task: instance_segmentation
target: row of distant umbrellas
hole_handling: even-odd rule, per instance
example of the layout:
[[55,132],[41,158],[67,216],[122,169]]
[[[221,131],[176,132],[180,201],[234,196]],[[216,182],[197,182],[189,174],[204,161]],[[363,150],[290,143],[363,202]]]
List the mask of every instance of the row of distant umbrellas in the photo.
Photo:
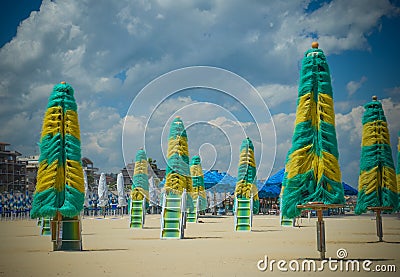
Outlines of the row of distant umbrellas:
[[[237,181],[236,178],[227,173],[223,173],[216,171],[204,171],[204,178],[205,188],[210,191],[220,193],[229,192],[233,192]],[[17,194],[11,193],[0,194],[0,207],[3,209],[15,210],[22,209],[30,209],[32,202],[32,194],[15,193]],[[275,174],[269,177],[266,182],[257,181],[257,186],[259,190],[259,198],[267,198],[269,197],[274,198],[279,197],[283,178],[284,169],[281,169]],[[104,206],[111,206],[116,204],[119,206],[127,206],[125,205],[120,205],[128,202],[129,197],[129,193],[118,194],[108,191],[102,194],[102,199]],[[86,195],[87,201],[85,206],[87,207],[100,206],[99,196],[98,192],[93,192],[87,191]],[[345,195],[357,195],[357,190],[348,185],[343,183]]]
[[[219,193],[230,192],[234,192],[235,187],[238,179],[225,172],[219,172],[215,170],[210,171],[204,171],[204,181],[205,189],[210,191]],[[274,198],[279,197],[281,190],[282,183],[284,175],[284,167],[278,171],[278,172],[271,176],[264,182],[258,180],[256,184],[259,191],[259,198],[267,198],[269,197]],[[345,195],[357,195],[358,191],[354,188],[347,184],[342,182],[344,189]],[[164,181],[159,184],[163,187]]]
[[28,193],[25,194],[21,193],[17,193],[9,192],[11,193],[6,193],[0,194],[0,213],[1,213],[8,211],[30,210],[32,203],[32,195]]

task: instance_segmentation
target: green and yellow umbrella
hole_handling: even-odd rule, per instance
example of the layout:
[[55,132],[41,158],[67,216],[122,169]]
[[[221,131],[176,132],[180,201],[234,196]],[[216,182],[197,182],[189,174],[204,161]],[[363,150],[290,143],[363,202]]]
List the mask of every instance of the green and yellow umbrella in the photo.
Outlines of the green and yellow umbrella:
[[149,192],[148,169],[148,163],[145,151],[143,149],[139,149],[136,154],[135,161],[133,180],[132,186],[131,197],[132,200],[143,200],[144,196],[146,197],[146,204],[148,207],[149,199]]
[[192,197],[195,202],[199,197],[199,211],[204,211],[207,207],[206,195],[205,191],[204,180],[204,175],[202,169],[200,156],[193,156],[191,162],[190,171],[192,178],[193,186],[193,190]]
[[238,175],[237,182],[235,190],[235,196],[238,198],[250,199],[253,195],[253,213],[258,215],[259,211],[260,202],[259,204],[258,190],[256,184],[256,164],[254,154],[254,147],[252,142],[250,138],[245,138],[242,142],[240,149],[240,153],[238,171]]
[[[176,117],[171,124],[168,143],[167,162],[166,176],[165,189],[167,194],[181,195],[185,188],[187,193],[188,197],[193,190],[192,185],[192,179],[190,174],[189,161],[188,143],[186,131],[182,121],[180,117]],[[192,201],[188,201],[189,206]]]
[[333,96],[329,67],[323,51],[318,48],[318,43],[313,43],[313,48],[306,51],[302,63],[298,93],[296,117],[294,132],[292,139],[292,146],[287,155],[283,183],[282,208],[282,216],[289,218],[294,218],[302,212],[296,206],[310,202],[322,202],[326,204],[340,204],[345,202],[343,186],[341,182],[341,173],[338,161],[338,151],[335,127],[335,120]]
[[390,137],[385,115],[381,103],[374,97],[372,101],[364,105],[365,111],[362,120],[363,126],[361,156],[360,161],[359,189],[357,203],[355,209],[356,214],[365,213],[368,207],[391,207],[396,211],[398,204],[398,199],[396,177],[390,142]]
[[74,97],[74,90],[69,84],[62,82],[54,87],[49,99],[46,113],[45,113],[40,142],[40,149],[39,168],[37,176],[37,183],[34,196],[31,213],[31,218],[54,217],[58,214],[67,217],[73,217],[79,215],[83,207],[85,195],[83,173],[81,162],[81,155],[80,130],[78,120],[77,106]]

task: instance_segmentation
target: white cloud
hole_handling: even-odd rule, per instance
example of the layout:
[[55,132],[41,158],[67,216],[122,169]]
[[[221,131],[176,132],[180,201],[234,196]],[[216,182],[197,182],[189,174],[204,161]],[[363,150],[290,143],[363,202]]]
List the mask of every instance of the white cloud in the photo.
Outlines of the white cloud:
[[[326,53],[339,53],[346,50],[369,49],[368,36],[380,23],[382,17],[399,13],[388,1],[353,1],[333,0],[308,15],[305,10],[309,1],[273,1],[266,5],[262,2],[242,3],[238,1],[117,1],[56,1],[44,0],[39,12],[33,12],[29,18],[20,24],[16,37],[0,49],[0,114],[3,124],[0,130],[0,140],[12,143],[15,148],[26,155],[33,153],[39,140],[41,125],[48,97],[54,84],[65,80],[73,86],[78,104],[82,138],[82,152],[104,171],[114,170],[123,166],[121,151],[122,129],[125,114],[131,101],[144,86],[160,75],[183,66],[208,65],[225,68],[243,76],[256,86],[269,106],[277,111],[274,116],[278,139],[277,152],[277,164],[283,162],[290,143],[293,128],[299,61],[305,49],[309,48],[311,37],[318,37],[321,46]],[[234,151],[238,151],[243,134],[237,131],[238,125],[242,125],[258,147],[263,143],[268,155],[272,156],[270,145],[274,135],[271,131],[266,138],[267,142],[261,142],[254,123],[243,120],[239,123],[228,111],[236,115],[240,113],[241,107],[229,102],[217,104],[220,108],[210,105],[197,105],[195,110],[180,110],[181,116],[188,125],[200,120],[217,125],[214,129],[208,127],[193,125],[190,135],[194,153],[205,138],[213,142],[220,156],[217,160],[217,166],[226,167],[224,161],[231,159],[225,141],[220,139],[222,129],[230,134]],[[148,119],[137,116],[126,118],[130,157],[141,145],[144,129],[150,144],[147,150],[158,160],[162,160],[160,134],[167,121],[180,107],[199,103],[188,97],[165,102],[152,119],[151,124],[145,126]],[[349,113],[337,117],[344,130],[351,130],[360,111],[356,108]],[[392,113],[397,116],[398,101],[385,102],[390,123],[395,121]],[[272,123],[260,122],[261,129],[269,130],[273,128]],[[121,72],[127,72],[124,82],[114,76]],[[237,160],[232,156],[233,168],[237,167]],[[210,131],[209,135],[198,133],[205,130]],[[262,177],[268,174],[267,169],[263,169]]]
[[363,84],[367,81],[367,78],[364,76],[363,75],[359,81],[351,81],[347,83],[346,88],[350,96],[352,95],[361,88]]
[[296,103],[297,95],[297,85],[292,85],[272,84],[260,86],[256,88],[261,95],[264,99],[269,107],[273,109],[274,107],[284,103],[288,104],[292,106]]

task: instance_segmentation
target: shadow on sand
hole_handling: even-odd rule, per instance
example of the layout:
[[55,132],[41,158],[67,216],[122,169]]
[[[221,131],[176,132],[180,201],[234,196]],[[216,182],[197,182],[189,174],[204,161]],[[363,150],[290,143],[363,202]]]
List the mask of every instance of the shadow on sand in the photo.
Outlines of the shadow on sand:
[[82,252],[102,252],[117,251],[126,251],[130,249],[125,248],[117,249],[119,248],[114,249],[110,249],[106,248],[107,249],[83,249]]
[[196,237],[185,237],[182,239],[187,239],[191,240],[192,239],[221,239],[224,237],[212,236],[198,236]]

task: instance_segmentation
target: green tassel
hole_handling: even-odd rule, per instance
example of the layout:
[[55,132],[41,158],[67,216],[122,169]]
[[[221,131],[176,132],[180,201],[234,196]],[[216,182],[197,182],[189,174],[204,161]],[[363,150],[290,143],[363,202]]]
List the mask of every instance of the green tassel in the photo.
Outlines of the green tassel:
[[74,97],[74,89],[68,84],[62,83],[55,86],[49,98],[46,114],[44,118],[40,143],[40,147],[39,168],[37,178],[37,183],[33,200],[31,214],[31,218],[50,217],[54,217],[59,211],[62,216],[71,217],[77,216],[83,208],[84,198],[84,190],[83,173],[81,161],[80,134],[77,111],[77,106]]
[[333,105],[333,96],[329,68],[323,51],[319,49],[306,50],[302,63],[298,93],[296,119],[292,142],[292,146],[287,155],[281,195],[281,207],[283,217],[293,218],[301,214],[301,210],[296,206],[310,202],[322,202],[326,204],[337,204],[345,202],[343,186],[341,182],[341,174],[338,161],[339,156],[338,152],[335,125],[335,117]]
[[398,209],[399,198],[396,180],[396,176],[390,143],[390,137],[385,115],[381,103],[378,101],[374,100],[364,105],[365,111],[362,119],[363,127],[362,143],[360,163],[360,172],[358,190],[359,188],[357,203],[355,209],[355,214],[360,214],[366,212],[368,207],[390,207],[394,208],[388,212],[392,212]]

